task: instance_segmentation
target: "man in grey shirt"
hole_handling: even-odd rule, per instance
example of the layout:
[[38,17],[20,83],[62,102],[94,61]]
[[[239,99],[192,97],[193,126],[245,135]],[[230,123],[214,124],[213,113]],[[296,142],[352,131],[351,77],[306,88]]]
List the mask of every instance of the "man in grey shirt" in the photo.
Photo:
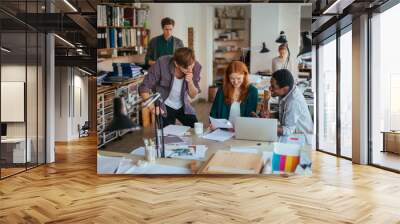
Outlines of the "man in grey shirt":
[[[292,75],[289,70],[285,69],[276,70],[272,75],[270,89],[272,96],[279,96],[279,119],[280,125],[278,128],[278,135],[286,137],[292,134],[299,133],[305,135],[306,144],[312,144],[313,126],[313,122],[306,102],[303,95],[297,88],[294,84],[294,80]],[[269,117],[269,114],[264,113],[264,117]]]

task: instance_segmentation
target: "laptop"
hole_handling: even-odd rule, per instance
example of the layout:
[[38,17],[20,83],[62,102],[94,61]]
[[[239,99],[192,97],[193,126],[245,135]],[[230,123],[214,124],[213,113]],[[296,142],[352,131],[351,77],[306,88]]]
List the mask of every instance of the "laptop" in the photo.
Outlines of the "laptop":
[[237,117],[235,124],[235,138],[244,140],[267,141],[278,141],[277,130],[277,126],[278,124],[277,119],[260,118],[244,117]]

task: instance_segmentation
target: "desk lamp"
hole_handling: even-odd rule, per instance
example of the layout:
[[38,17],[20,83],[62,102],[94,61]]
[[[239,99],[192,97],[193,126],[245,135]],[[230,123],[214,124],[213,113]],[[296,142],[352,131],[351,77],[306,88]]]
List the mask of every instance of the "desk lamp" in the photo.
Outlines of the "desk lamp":
[[[114,115],[111,124],[103,131],[108,132],[115,131],[133,128],[134,124],[126,114],[126,108],[123,101],[121,97],[115,97],[114,100]],[[163,124],[162,115],[155,113],[155,130],[156,142],[157,156],[161,155],[162,158],[165,158],[165,148],[163,132]],[[162,100],[160,93],[155,93],[145,100],[141,99],[135,102],[133,106],[137,105],[141,105],[141,108],[147,108],[154,103],[156,107],[160,107]]]
[[[254,46],[256,47],[251,47],[243,48],[241,49],[242,53],[242,62],[246,64],[245,61],[245,55],[244,57],[245,53],[243,52],[252,50],[257,49],[259,49],[259,46]],[[266,47],[266,43],[264,42],[262,42],[261,51],[260,49],[259,53],[262,54],[270,52],[270,50]]]
[[115,97],[113,101],[113,110],[114,108],[113,114],[113,118],[111,124],[107,127],[106,127],[104,131],[106,132],[110,132],[120,130],[133,128],[134,126],[133,122],[131,120],[127,115],[125,104],[121,97]]

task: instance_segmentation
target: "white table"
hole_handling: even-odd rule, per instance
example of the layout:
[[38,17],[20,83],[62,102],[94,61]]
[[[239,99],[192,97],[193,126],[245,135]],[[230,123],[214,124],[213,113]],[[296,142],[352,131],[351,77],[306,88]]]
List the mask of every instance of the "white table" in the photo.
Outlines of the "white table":
[[[31,156],[32,158],[31,149],[32,142],[30,138],[24,139],[26,138],[4,138],[6,139],[1,139],[2,151],[5,151],[10,149],[7,147],[12,147],[12,163],[20,163],[31,162]],[[25,145],[27,145],[26,150],[25,152]],[[3,146],[7,148],[4,150]],[[28,144],[25,143],[27,142]]]
[[[234,138],[224,142],[220,142],[204,139],[197,136],[193,134],[193,130],[191,130],[192,135],[189,138],[189,144],[200,145],[206,145],[208,149],[205,156],[202,160],[198,160],[196,168],[191,172],[196,173],[201,166],[216,152],[219,150],[225,150],[230,151],[232,147],[241,148],[251,148],[256,150],[260,153],[267,152],[272,152],[274,149],[274,145],[272,142],[252,141],[242,140],[238,140]],[[98,150],[98,168],[99,174],[107,174],[100,171],[107,166],[114,164],[115,168],[120,163],[120,159],[124,157],[133,161],[134,162],[145,159],[144,156],[141,156],[130,153],[125,153],[108,151]],[[192,170],[191,163],[192,160],[181,159],[177,158],[158,158],[155,165],[162,166],[169,166],[177,168],[187,168],[189,173],[191,168]],[[307,153],[309,159],[311,157],[311,146],[307,145],[303,145],[300,150]],[[162,170],[158,170],[157,174],[170,174],[169,172],[163,173]],[[140,174],[149,174],[147,171]],[[184,171],[180,174],[186,174]],[[174,174],[177,174],[174,169]]]

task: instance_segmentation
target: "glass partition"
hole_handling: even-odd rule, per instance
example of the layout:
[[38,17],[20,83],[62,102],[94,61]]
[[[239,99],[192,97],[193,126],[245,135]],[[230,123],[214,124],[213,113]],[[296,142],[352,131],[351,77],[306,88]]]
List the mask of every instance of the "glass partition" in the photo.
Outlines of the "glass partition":
[[318,51],[318,124],[318,150],[336,154],[337,144],[337,137],[336,108],[337,92],[336,85],[337,81],[336,64],[336,39],[332,38],[333,40],[319,46]]
[[4,178],[18,173],[34,167],[45,162],[45,72],[44,66],[46,57],[45,46],[46,42],[44,34],[27,24],[18,19],[24,17],[27,13],[37,13],[43,10],[44,1],[1,1],[0,8],[7,10],[14,9],[15,13],[8,13],[0,10],[0,45],[1,49],[0,66],[0,87],[1,93],[0,106],[1,132],[0,157],[0,179]]
[[31,156],[30,143],[27,144],[26,105],[27,75],[27,35],[25,31],[15,31],[11,32],[2,32],[1,37],[2,54],[1,59],[1,104],[0,108],[1,112],[1,121],[3,130],[1,144],[2,171],[1,172],[3,178],[17,173],[26,170],[27,162],[31,162]]
[[400,19],[400,3],[384,12],[373,16],[371,20],[372,38],[372,50],[371,58],[372,56],[371,90],[370,109],[371,123],[370,127],[372,146],[372,164],[400,171],[400,101],[398,97],[400,94],[400,64],[398,58],[400,46],[399,40],[400,34],[396,28]]
[[340,40],[340,129],[341,141],[340,154],[345,157],[352,158],[352,94],[352,37],[351,26],[349,31],[341,35]]

